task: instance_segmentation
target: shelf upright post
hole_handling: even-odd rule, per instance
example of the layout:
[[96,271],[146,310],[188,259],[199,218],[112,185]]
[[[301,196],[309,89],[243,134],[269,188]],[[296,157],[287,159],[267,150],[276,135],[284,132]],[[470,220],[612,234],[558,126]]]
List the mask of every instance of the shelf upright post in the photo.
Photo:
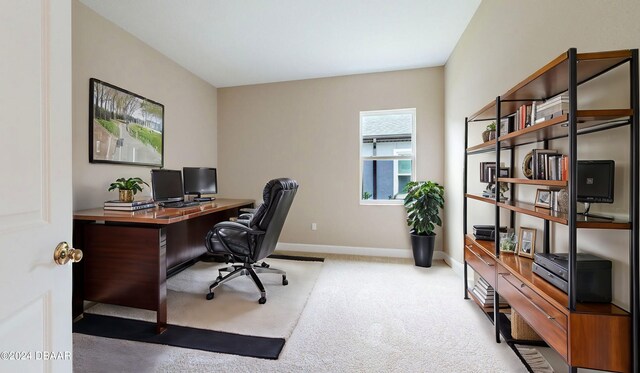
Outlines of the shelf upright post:
[[631,293],[632,341],[633,361],[632,360],[633,367],[632,371],[636,372],[640,371],[639,351],[640,347],[640,298],[639,289],[640,285],[639,274],[640,227],[639,204],[639,180],[640,174],[639,161],[640,132],[638,115],[640,110],[639,75],[638,49],[631,49],[632,55],[630,65],[631,93],[630,91],[631,107],[633,109],[631,125],[631,174],[630,219],[632,226],[630,241],[631,243],[630,253]]
[[[467,233],[467,204],[468,202],[466,197],[467,191],[467,177],[468,157],[467,153],[468,141],[468,117],[465,117],[464,145],[464,154],[463,177],[463,231],[465,238]],[[469,299],[468,292],[468,272],[467,263],[464,257],[464,251],[463,254],[464,290],[464,299]]]
[[[496,96],[496,136],[495,151],[496,155],[495,190],[495,236],[494,240],[495,244],[495,255],[498,259],[500,255],[499,244],[500,246],[500,208],[498,204],[500,201],[500,189],[498,180],[497,180],[500,174],[500,143],[498,140],[498,132],[499,126],[498,124],[501,117],[501,103],[500,96]],[[498,292],[494,290],[494,316],[495,336],[497,344],[501,342],[500,335],[500,308],[499,310],[500,298]]]
[[[510,152],[510,173],[509,177],[515,177],[514,173],[515,167],[515,147],[511,147]],[[515,211],[511,210],[510,211],[510,228],[514,228],[515,230]],[[515,199],[515,191],[517,184],[513,183],[515,184],[511,184],[510,193],[510,201],[514,201]]]
[[[543,225],[544,223],[543,234],[544,232],[543,241],[543,252],[547,255],[550,251],[550,221],[545,219]],[[547,150],[549,141],[546,138],[543,142],[543,149]]]
[[569,311],[576,311],[577,265],[577,236],[576,225],[577,203],[577,98],[577,51],[575,47],[568,50],[568,70],[569,82],[568,86],[569,104],[569,177],[568,183],[569,195],[568,221],[569,225],[569,234],[568,287]]

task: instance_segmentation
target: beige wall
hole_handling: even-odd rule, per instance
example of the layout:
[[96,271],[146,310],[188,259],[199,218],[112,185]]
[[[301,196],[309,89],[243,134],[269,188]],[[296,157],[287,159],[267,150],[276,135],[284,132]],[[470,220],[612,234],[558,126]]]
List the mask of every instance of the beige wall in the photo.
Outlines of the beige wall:
[[[106,192],[108,185],[117,178],[138,176],[149,181],[149,167],[89,163],[88,148],[88,123],[89,79],[93,77],[123,88],[163,104],[165,108],[164,168],[180,168],[184,166],[207,166],[212,167],[217,165],[217,105],[216,88],[205,82],[77,1],[73,1],[73,172],[74,210],[101,206],[105,200],[117,198],[116,192]],[[150,194],[146,187],[142,194]]]
[[[549,0],[531,1],[484,0],[466,30],[445,67],[445,183],[447,187],[446,236],[445,248],[455,260],[462,261],[463,236],[462,221],[462,196],[464,136],[464,118],[474,112],[549,61],[571,47],[576,47],[581,52],[635,48],[640,47],[640,2],[633,0],[615,1],[585,0],[557,1]],[[628,209],[628,196],[622,192],[629,182],[628,161],[628,128],[580,137],[579,158],[616,159],[617,167],[616,205],[604,208],[616,215],[624,215]],[[622,305],[628,304],[628,272],[626,263],[628,256],[628,232],[585,231],[579,231],[579,250],[608,257],[614,261],[614,273],[615,299]],[[583,108],[628,107],[627,68],[602,77],[578,91],[582,98],[578,105]],[[493,220],[493,209],[470,200],[470,225]],[[556,252],[566,252],[566,227],[557,226],[552,233]],[[518,220],[517,225],[542,229],[542,220],[524,218]],[[477,173],[474,167],[482,157],[470,158],[470,178],[475,181]],[[516,172],[520,173],[522,159],[529,148],[516,153]],[[524,191],[522,187],[520,198],[525,194],[531,196],[535,189]],[[597,91],[598,87],[612,88],[612,95],[607,91]],[[563,149],[562,143],[555,142],[550,147]],[[471,144],[478,138],[472,133]]]
[[[219,160],[219,188],[222,193],[235,197],[251,197],[261,201],[261,190],[267,180],[277,177],[291,177],[298,180],[300,187],[280,240],[282,242],[327,245],[406,249],[410,247],[403,206],[360,206],[359,201],[359,111],[406,108],[417,108],[417,178],[443,182],[443,67],[358,75],[218,89]],[[311,231],[310,225],[317,222],[317,231]]]

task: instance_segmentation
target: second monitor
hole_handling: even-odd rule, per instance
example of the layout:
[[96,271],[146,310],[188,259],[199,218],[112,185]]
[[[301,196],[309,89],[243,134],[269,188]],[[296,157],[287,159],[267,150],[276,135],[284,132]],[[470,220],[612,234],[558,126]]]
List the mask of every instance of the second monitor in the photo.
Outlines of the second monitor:
[[216,168],[194,167],[183,167],[184,189],[185,194],[190,195],[198,195],[194,200],[197,201],[210,201],[216,199],[213,197],[202,197],[202,195],[211,194],[217,194],[217,173]]

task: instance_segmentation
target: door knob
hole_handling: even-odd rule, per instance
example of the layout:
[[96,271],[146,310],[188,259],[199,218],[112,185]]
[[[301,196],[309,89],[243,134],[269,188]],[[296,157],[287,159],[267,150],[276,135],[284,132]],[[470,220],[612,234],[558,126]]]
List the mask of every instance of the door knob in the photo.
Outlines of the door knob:
[[60,242],[57,246],[54,252],[54,261],[59,265],[63,265],[70,261],[74,262],[78,262],[83,258],[83,253],[81,250],[72,248],[69,246],[67,242]]

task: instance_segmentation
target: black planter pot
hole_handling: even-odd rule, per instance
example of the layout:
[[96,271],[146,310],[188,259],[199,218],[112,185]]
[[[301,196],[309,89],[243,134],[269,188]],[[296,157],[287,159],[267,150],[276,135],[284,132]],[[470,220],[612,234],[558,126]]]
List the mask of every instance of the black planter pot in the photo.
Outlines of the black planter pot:
[[435,234],[431,235],[418,235],[411,232],[411,242],[413,250],[414,261],[416,266],[425,267],[431,267],[434,249],[435,239]]

